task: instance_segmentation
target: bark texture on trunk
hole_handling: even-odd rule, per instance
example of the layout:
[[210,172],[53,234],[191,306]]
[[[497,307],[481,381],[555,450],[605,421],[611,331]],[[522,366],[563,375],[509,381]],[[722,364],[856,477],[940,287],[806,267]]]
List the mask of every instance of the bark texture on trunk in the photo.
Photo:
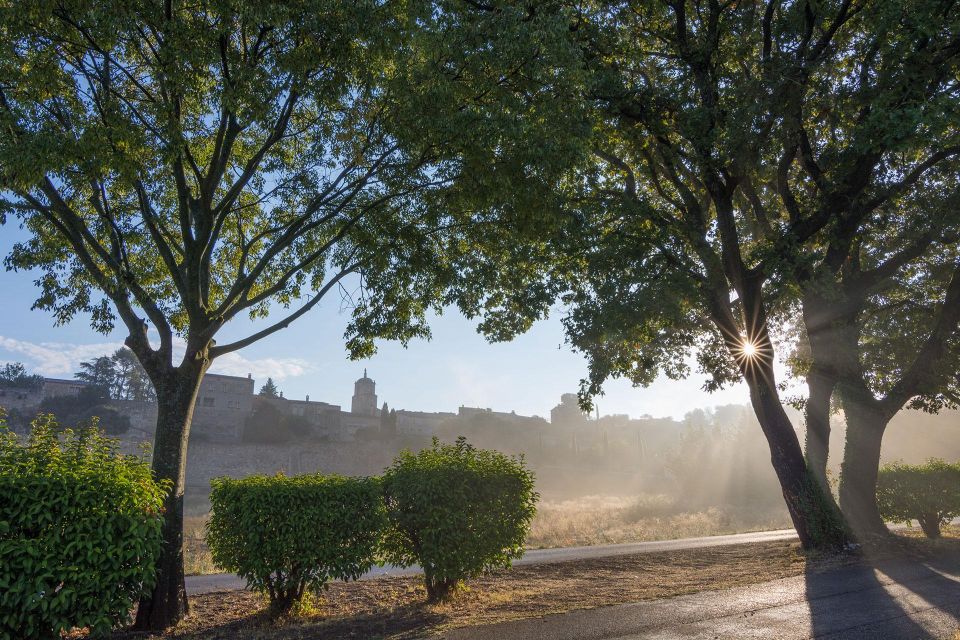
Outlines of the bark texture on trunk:
[[831,500],[833,499],[827,473],[831,433],[830,416],[831,399],[835,384],[834,378],[814,365],[807,377],[808,397],[805,409],[806,442],[805,449],[807,464],[811,475]]
[[152,467],[156,478],[170,480],[171,488],[165,502],[165,514],[162,532],[163,544],[156,571],[156,583],[151,593],[140,599],[134,629],[156,631],[172,627],[188,613],[183,560],[183,503],[188,440],[192,416],[200,384],[206,368],[205,363],[184,361],[184,364],[161,375],[155,382],[157,389],[158,414],[152,462]]
[[918,522],[922,530],[927,537],[933,539],[939,538],[941,535],[941,531],[940,527],[941,519],[939,513],[927,513],[918,517]]
[[877,483],[883,434],[891,416],[875,406],[876,402],[873,398],[859,397],[863,393],[840,391],[847,423],[847,429],[839,488],[840,507],[856,536],[890,534],[879,512],[876,496]]
[[[743,316],[742,329],[730,311],[729,300],[720,295],[711,300],[711,317],[723,337],[730,354],[736,361],[750,390],[751,403],[769,447],[772,465],[778,478],[786,505],[803,548],[808,549],[835,549],[843,546],[849,542],[848,532],[842,517],[833,500],[809,471],[798,436],[781,403],[773,365],[773,347],[768,331],[760,281],[749,280],[737,288],[742,300]],[[748,355],[743,349],[745,341],[753,345],[754,349]]]
[[808,549],[838,548],[848,542],[846,527],[832,500],[808,470],[798,437],[781,404],[774,380],[772,368],[767,364],[759,365],[755,371],[746,376],[749,384],[752,404],[770,448],[771,460],[781,486],[784,499],[803,548]]

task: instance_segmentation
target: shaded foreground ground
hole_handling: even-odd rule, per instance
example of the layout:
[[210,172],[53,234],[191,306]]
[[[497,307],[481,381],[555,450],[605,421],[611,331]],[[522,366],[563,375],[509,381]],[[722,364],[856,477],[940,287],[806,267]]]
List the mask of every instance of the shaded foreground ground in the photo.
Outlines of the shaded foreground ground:
[[[897,560],[903,567],[935,562],[947,556],[960,558],[960,529],[951,528],[946,539],[931,543],[909,534],[895,537],[896,542],[867,552],[826,557],[804,555],[794,542],[774,542],[703,549],[640,554],[517,567],[475,580],[453,605],[425,606],[425,594],[416,576],[386,577],[346,584],[336,583],[306,615],[272,624],[263,615],[264,602],[256,595],[246,591],[202,594],[192,598],[193,615],[172,632],[155,638],[223,638],[283,640],[297,638],[416,638],[434,635],[484,633],[483,627],[453,633],[453,629],[500,623],[613,605],[667,598],[709,590],[731,589],[796,576],[806,584],[817,584],[818,577],[844,566],[871,576],[875,562]],[[502,627],[497,634],[476,637],[510,637]],[[132,638],[134,634],[116,634],[118,638]],[[605,617],[604,611],[590,614]]]
[[952,640],[960,623],[960,554],[953,553],[921,561],[896,557],[849,565],[721,591],[707,591],[674,598],[572,612],[555,616],[458,629],[442,634],[449,640],[628,640],[634,638],[661,640],[680,638],[776,638],[780,640],[805,640],[809,638],[840,640],[879,638],[886,640],[934,638]]

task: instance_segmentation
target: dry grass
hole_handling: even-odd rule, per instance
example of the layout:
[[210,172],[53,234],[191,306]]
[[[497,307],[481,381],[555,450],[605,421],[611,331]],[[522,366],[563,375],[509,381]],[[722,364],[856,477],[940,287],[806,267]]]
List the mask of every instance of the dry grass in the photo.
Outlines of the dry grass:
[[[192,615],[171,633],[150,637],[154,640],[189,639],[288,640],[296,638],[420,638],[443,629],[533,617],[569,611],[686,594],[709,589],[723,589],[800,574],[856,560],[854,556],[822,557],[804,555],[795,543],[775,542],[752,545],[736,545],[705,550],[644,554],[520,567],[494,573],[471,582],[452,604],[426,605],[424,591],[417,577],[389,577],[350,583],[334,583],[324,597],[302,615],[277,622],[267,620],[263,598],[247,591],[207,594],[192,598]],[[121,638],[132,638],[131,634],[116,634]]]
[[785,509],[762,510],[727,507],[713,507],[702,510],[685,510],[666,496],[642,496],[638,498],[626,498],[606,496],[588,496],[574,500],[540,503],[526,545],[531,548],[543,548],[636,542],[717,535],[788,528],[791,524]]
[[201,575],[221,572],[213,562],[211,555],[205,541],[205,527],[209,516],[194,516],[184,518],[184,557],[185,571],[187,575]]

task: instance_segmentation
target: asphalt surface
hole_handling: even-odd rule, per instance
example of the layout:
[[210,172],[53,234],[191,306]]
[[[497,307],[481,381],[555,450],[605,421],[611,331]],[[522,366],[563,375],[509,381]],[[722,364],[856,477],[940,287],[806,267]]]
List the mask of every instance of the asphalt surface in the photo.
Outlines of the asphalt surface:
[[[635,543],[531,550],[512,564],[519,565],[541,564],[643,553],[700,549],[735,544],[750,544],[782,540],[796,539],[796,532],[792,529],[739,534]],[[185,581],[188,595],[244,589],[246,581],[233,574],[214,574],[199,576],[188,576]],[[385,575],[414,575],[420,573],[419,567],[412,567],[403,569],[389,566],[375,567],[361,578],[367,579]]]
[[540,618],[456,630],[437,636],[450,640],[623,640],[642,639],[671,640],[682,638],[756,638],[789,640],[815,638],[836,640],[941,638],[952,640],[960,627],[960,556],[951,556],[925,564],[916,561],[900,560],[853,566],[720,591],[704,592],[674,598],[567,613]]

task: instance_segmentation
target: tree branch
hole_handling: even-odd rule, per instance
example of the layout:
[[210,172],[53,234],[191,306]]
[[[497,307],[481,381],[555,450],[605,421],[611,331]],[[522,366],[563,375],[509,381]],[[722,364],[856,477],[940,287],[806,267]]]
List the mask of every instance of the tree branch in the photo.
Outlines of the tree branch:
[[283,329],[287,328],[291,323],[306,313],[318,303],[342,278],[358,269],[359,265],[352,264],[341,271],[324,285],[312,299],[295,312],[287,316],[278,322],[241,340],[211,348],[210,353],[211,360],[222,355],[241,349]]

